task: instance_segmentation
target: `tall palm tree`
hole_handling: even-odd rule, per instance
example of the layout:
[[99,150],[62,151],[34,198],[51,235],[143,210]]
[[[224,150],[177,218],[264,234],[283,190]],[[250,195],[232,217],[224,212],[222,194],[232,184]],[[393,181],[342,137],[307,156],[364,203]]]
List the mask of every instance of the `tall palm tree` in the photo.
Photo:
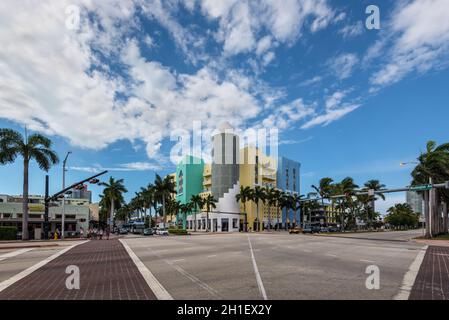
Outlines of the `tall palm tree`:
[[2,165],[14,162],[19,155],[23,158],[23,200],[22,204],[23,208],[22,223],[22,240],[29,240],[28,227],[28,200],[29,178],[29,167],[30,161],[34,159],[41,170],[48,171],[52,165],[57,164],[59,160],[56,152],[51,149],[52,145],[52,141],[44,136],[39,134],[33,134],[28,137],[25,131],[25,138],[17,131],[10,129],[0,129],[0,163]]
[[170,198],[171,195],[176,193],[175,186],[175,182],[174,182],[172,177],[171,176],[167,176],[163,179],[158,175],[156,173],[156,176],[154,184],[155,191],[155,195],[158,200],[162,205],[164,226],[165,228],[166,220],[166,202],[168,198]]
[[[375,201],[379,199],[375,196],[375,195],[373,196],[367,196],[370,198],[366,200],[369,200],[370,205],[365,208],[366,211],[367,209],[368,219],[368,223],[371,224],[376,214],[375,213]],[[363,191],[373,190],[377,192],[380,191],[386,187],[383,183],[382,185],[379,180],[368,180],[364,185]],[[385,195],[382,193],[378,193],[379,198],[385,201]]]
[[200,195],[192,195],[191,200],[190,200],[192,203],[194,207],[194,231],[197,231],[197,224],[196,217],[197,211],[201,210],[204,204],[203,199]]
[[244,210],[244,231],[247,232],[247,226],[248,222],[247,221],[246,202],[250,201],[253,197],[252,194],[253,190],[248,186],[244,187],[245,186],[240,186],[240,193],[236,195],[236,201],[239,202],[239,201],[243,204]]
[[[347,208],[350,210],[350,214],[348,218],[348,223],[350,227],[354,227],[355,223],[355,210],[354,212],[355,204],[353,198],[355,194],[355,190],[360,187],[354,182],[354,181],[352,177],[347,177],[340,182],[340,186],[342,193],[346,196],[343,200],[343,214]],[[344,227],[344,219],[343,221],[343,229]]]
[[271,227],[271,213],[270,211],[271,207],[277,207],[277,205],[279,198],[279,191],[273,188],[268,188],[268,186],[265,190],[266,195],[266,199],[268,206],[268,228],[270,231]]
[[180,212],[184,213],[183,214],[183,225],[187,228],[186,222],[187,218],[187,214],[193,210],[194,206],[192,202],[188,202],[184,204],[181,204],[180,207]]
[[300,204],[301,196],[297,194],[293,194],[291,198],[291,208],[294,212],[294,217],[293,221],[294,227],[296,226],[297,222],[297,213],[300,208]]
[[218,201],[210,194],[208,194],[203,200],[203,206],[205,206],[206,210],[206,216],[207,214],[206,223],[206,232],[209,232],[209,213],[211,210],[216,208],[216,204]]
[[104,186],[105,187],[103,191],[104,195],[106,196],[110,203],[110,224],[111,230],[113,225],[113,220],[115,208],[115,204],[116,200],[121,199],[122,199],[123,195],[121,194],[128,192],[124,185],[124,180],[122,179],[116,180],[111,176],[108,183],[103,182],[99,183],[100,186]]
[[279,200],[279,207],[281,208],[282,212],[284,208],[286,210],[285,221],[285,227],[286,231],[288,229],[287,220],[288,215],[292,205],[291,206],[292,199],[290,195],[283,192],[282,193]]
[[252,196],[252,201],[256,203],[257,213],[257,221],[258,219],[257,226],[257,231],[261,231],[262,223],[259,210],[259,205],[261,201],[264,205],[266,201],[266,196],[265,189],[259,186],[257,186],[253,189]]
[[[418,163],[412,172],[413,181],[412,185],[428,184],[431,180],[434,183],[442,183],[449,180],[449,142],[438,146],[435,141],[428,141],[426,148],[426,152],[421,154],[417,159]],[[428,191],[424,191],[424,208],[426,220],[426,236],[429,237],[436,235],[439,233],[448,233],[448,213],[447,205],[449,202],[449,190],[432,190],[432,192]],[[444,212],[443,223],[438,215],[439,211],[438,208],[442,204]],[[432,214],[431,220],[429,216],[429,201],[431,202]],[[430,225],[429,220],[433,223]]]
[[324,177],[326,178],[322,178],[319,182],[319,186],[317,187],[314,185],[312,185],[312,188],[315,189],[320,196],[321,198],[322,204],[324,207],[324,199],[329,198],[330,195],[332,191],[332,187],[333,179],[328,177]]

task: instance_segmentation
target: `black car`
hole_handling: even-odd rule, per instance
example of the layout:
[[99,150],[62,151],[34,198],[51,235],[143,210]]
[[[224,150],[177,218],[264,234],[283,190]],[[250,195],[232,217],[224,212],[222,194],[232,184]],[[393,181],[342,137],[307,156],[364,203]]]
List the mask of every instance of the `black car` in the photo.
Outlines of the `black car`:
[[154,233],[153,229],[149,228],[145,228],[143,232],[143,235],[147,236],[151,236],[155,234]]

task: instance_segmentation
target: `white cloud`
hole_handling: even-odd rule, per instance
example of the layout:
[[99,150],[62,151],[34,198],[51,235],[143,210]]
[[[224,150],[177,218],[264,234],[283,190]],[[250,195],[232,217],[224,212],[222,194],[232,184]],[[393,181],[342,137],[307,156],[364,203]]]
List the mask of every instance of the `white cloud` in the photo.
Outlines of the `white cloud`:
[[390,34],[389,39],[390,40],[389,49],[386,54],[387,61],[386,65],[376,72],[371,79],[371,83],[376,86],[383,86],[392,84],[399,81],[411,72],[423,73],[427,71],[448,65],[449,49],[449,7],[446,0],[416,0],[412,1],[401,1],[393,13],[386,27]]
[[138,171],[148,171],[161,170],[164,168],[160,164],[156,164],[147,162],[135,162],[131,163],[127,163],[121,164],[115,167],[104,167],[99,165],[97,166],[73,166],[69,168],[70,170],[87,172],[92,173],[100,172],[105,170],[110,171],[119,171],[123,172]]
[[350,105],[342,107],[338,109],[334,109],[326,111],[326,113],[320,115],[315,117],[307,122],[305,124],[301,126],[301,129],[308,129],[319,125],[323,125],[325,126],[341,118],[360,107],[360,105],[356,104],[352,105]]
[[347,38],[351,38],[356,37],[362,34],[364,29],[363,23],[360,21],[356,23],[351,25],[347,25],[340,29],[338,32],[340,34],[346,39]]
[[337,56],[329,60],[327,64],[335,75],[342,80],[350,77],[354,68],[359,61],[357,55],[352,53],[345,53]]
[[312,33],[329,26],[335,14],[328,4],[327,0],[286,0],[282,1],[272,0],[264,0],[256,2],[245,0],[240,1],[232,0],[223,1],[203,0],[201,4],[202,12],[210,19],[219,20],[218,39],[223,42],[225,55],[233,55],[254,50],[259,54],[268,49],[269,39],[273,38],[278,42],[287,44],[296,41],[306,25]]
[[282,105],[281,107],[277,108],[275,112],[271,113],[267,118],[263,120],[262,125],[268,128],[275,127],[281,130],[287,129],[291,129],[291,127],[294,123],[304,119],[315,114],[315,106],[311,106],[304,104],[303,99],[297,99],[292,102],[288,104]]

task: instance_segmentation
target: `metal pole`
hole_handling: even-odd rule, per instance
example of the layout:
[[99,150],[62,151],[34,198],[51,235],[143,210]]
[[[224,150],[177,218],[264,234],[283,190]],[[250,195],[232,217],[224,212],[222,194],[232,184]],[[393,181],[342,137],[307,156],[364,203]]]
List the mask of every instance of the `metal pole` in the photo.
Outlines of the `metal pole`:
[[[63,195],[62,202],[62,206],[61,225],[61,239],[64,239],[65,237],[65,193]],[[71,152],[69,151],[66,156],[63,162],[63,166],[62,183],[62,189],[65,189],[65,179],[66,165],[67,159]]]
[[[429,230],[430,238],[432,238],[432,216],[433,212],[432,208],[433,202],[433,189],[429,190]],[[429,184],[432,184],[432,179],[430,176],[429,180]]]
[[45,190],[44,209],[44,239],[47,240],[48,240],[48,234],[49,230],[48,226],[49,218],[48,220],[49,210],[49,177],[47,174],[45,177]]

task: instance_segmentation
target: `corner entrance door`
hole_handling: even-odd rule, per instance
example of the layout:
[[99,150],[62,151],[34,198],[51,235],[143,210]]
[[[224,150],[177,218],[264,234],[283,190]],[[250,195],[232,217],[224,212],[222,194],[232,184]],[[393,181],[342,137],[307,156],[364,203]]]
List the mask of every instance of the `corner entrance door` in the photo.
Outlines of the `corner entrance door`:
[[218,223],[217,219],[213,219],[213,232],[217,232],[218,227]]
[[229,230],[229,219],[221,219],[222,231],[223,232],[228,232]]

